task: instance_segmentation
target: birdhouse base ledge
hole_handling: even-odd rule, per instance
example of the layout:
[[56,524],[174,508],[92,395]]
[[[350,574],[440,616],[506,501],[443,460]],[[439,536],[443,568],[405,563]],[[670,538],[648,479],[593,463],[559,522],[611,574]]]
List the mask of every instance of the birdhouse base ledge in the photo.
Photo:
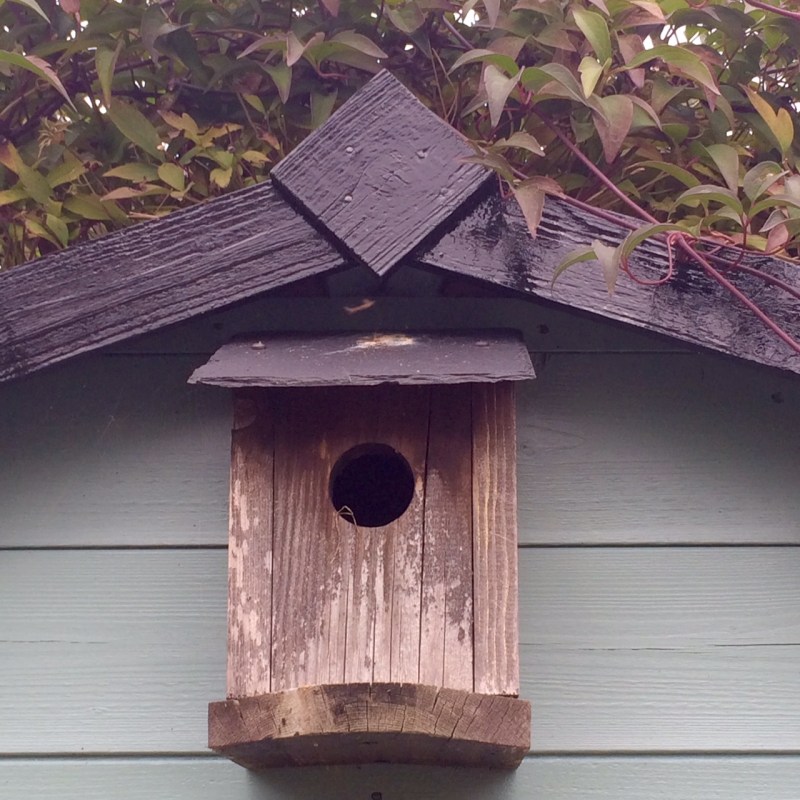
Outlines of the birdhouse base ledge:
[[308,686],[282,692],[215,702],[209,704],[209,747],[250,770],[281,766],[348,764],[384,762],[515,768],[530,749],[531,704],[514,697],[484,694],[417,684],[367,683]]

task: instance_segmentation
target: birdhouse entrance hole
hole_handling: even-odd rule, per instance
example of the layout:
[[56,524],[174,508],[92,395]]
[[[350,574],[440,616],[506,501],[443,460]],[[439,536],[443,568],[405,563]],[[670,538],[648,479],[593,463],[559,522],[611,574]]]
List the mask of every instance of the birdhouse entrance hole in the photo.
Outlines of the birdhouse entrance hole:
[[415,480],[412,469],[405,457],[387,444],[367,443],[350,449],[339,458],[332,469],[330,479],[330,498],[338,514],[346,521],[360,527],[378,527],[386,525],[402,516],[408,508],[414,496]]

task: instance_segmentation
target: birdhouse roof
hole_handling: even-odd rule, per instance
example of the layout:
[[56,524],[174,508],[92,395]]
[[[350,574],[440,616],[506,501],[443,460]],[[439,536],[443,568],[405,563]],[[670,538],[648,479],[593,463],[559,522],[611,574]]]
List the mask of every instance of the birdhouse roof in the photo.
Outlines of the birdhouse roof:
[[[359,263],[382,277],[404,263],[478,280],[500,292],[539,299],[774,367],[800,372],[800,356],[766,329],[760,320],[699,268],[681,264],[676,277],[665,285],[641,285],[622,280],[611,298],[595,270],[575,267],[552,284],[555,267],[569,254],[597,239],[614,245],[630,231],[623,217],[595,212],[549,196],[536,238],[531,237],[519,206],[501,196],[492,172],[467,160],[474,151],[462,136],[432,113],[386,71],[375,77],[273,170],[272,180],[141,225],[134,226],[0,273],[0,381],[6,381],[63,360],[246,300],[309,277],[327,275]],[[768,256],[749,256],[740,266],[756,268],[776,280],[767,283],[741,269],[728,277],[750,295],[757,293],[760,308],[779,324],[791,331],[800,316],[800,300],[780,287],[800,288],[796,265]],[[669,256],[664,246],[652,240],[639,247],[632,267],[647,280],[662,276]]]
[[478,333],[393,333],[266,336],[250,337],[224,345],[212,357],[209,362],[195,371],[188,382],[230,387],[285,387],[340,385],[351,386],[375,385],[383,383],[418,384],[512,381],[534,378],[534,371],[525,345],[519,333],[506,331],[482,331]]

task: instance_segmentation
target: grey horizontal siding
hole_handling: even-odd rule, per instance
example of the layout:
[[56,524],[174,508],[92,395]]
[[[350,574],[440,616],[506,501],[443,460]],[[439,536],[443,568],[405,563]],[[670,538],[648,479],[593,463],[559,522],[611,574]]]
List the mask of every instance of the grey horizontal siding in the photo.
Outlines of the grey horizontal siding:
[[[673,353],[579,354],[552,354],[541,369],[538,379],[520,388],[518,482],[521,543],[545,544],[737,544],[800,543],[800,381],[717,358]],[[226,390],[186,386],[186,378],[203,357],[195,356],[97,356],[0,388],[0,507],[3,511],[0,547],[226,544],[229,435],[229,397]]]
[[179,800],[301,800],[462,800],[470,797],[485,800],[717,800],[796,800],[800,795],[800,757],[567,758],[528,757],[515,773],[495,773],[480,770],[386,765],[276,770],[257,775],[221,759],[182,759],[152,758],[117,760],[0,760],[0,797],[23,798],[27,800]]
[[[800,752],[800,548],[524,548],[520,554],[522,695],[533,702],[533,743],[537,752],[690,752],[751,751]],[[9,551],[0,555],[0,708],[0,753],[206,752],[206,703],[225,696],[225,552],[196,550],[50,551]]]

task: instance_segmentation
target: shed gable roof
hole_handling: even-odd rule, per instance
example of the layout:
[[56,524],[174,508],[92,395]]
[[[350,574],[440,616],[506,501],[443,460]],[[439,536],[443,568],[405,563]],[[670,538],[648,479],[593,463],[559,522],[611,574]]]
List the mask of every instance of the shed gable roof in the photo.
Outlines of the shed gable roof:
[[[586,269],[570,270],[551,288],[553,270],[567,253],[598,238],[612,244],[622,240],[628,229],[555,198],[549,198],[537,239],[531,239],[516,203],[501,200],[487,169],[463,160],[472,151],[461,136],[422,105],[388,73],[379,74],[273,170],[273,185],[261,184],[23,265],[0,275],[0,383],[76,355],[179,322],[311,276],[329,273],[357,259],[382,276],[400,263],[414,263],[477,279],[499,287],[670,336],[679,340],[800,373],[800,356],[773,336],[760,322],[698,269],[686,264],[668,285],[645,287],[622,281],[614,297],[609,297],[597,275]],[[742,281],[769,315],[790,329],[800,318],[800,300],[744,274]],[[659,277],[668,262],[664,247],[653,241],[638,250],[633,267],[645,277]],[[794,288],[800,287],[796,266],[768,256],[748,256],[746,262]]]

